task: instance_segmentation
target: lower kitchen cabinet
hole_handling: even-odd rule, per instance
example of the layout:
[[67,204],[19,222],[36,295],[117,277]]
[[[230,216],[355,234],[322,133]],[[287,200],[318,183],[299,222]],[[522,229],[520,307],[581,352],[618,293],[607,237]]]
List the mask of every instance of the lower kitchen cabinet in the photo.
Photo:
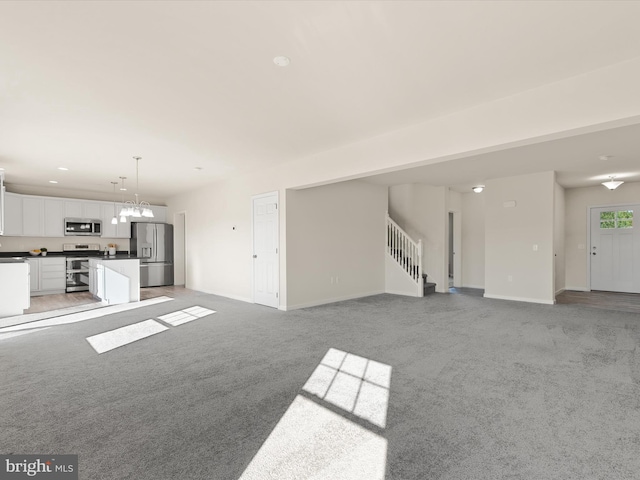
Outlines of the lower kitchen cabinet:
[[30,265],[30,292],[31,296],[51,294],[64,293],[66,288],[66,264],[65,257],[35,257],[27,259]]

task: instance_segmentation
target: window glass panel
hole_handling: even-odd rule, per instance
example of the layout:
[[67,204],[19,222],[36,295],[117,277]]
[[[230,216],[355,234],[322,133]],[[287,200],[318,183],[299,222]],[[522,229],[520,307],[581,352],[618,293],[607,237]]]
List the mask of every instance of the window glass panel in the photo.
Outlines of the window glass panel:
[[632,228],[633,226],[632,224],[633,220],[618,220],[617,228]]
[[601,212],[600,215],[600,220],[614,220],[615,218],[615,212],[611,211],[609,212]]
[[633,211],[631,210],[627,210],[629,211],[618,211],[617,214],[617,218],[620,219],[632,219],[633,217]]
[[600,222],[600,228],[605,229],[615,228],[615,220],[606,220]]

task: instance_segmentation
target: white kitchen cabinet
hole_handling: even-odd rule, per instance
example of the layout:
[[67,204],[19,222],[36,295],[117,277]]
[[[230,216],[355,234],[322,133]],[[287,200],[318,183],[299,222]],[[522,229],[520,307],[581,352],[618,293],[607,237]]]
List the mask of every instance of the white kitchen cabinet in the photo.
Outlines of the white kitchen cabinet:
[[29,265],[25,262],[18,262],[16,263],[0,263],[0,317],[5,317],[23,314],[24,310],[29,308],[30,304],[29,293]]
[[0,170],[0,236],[4,234],[4,212],[5,202],[4,198],[5,194],[4,179],[4,172]]
[[77,200],[64,200],[64,214],[65,218],[99,219],[100,219],[102,214],[101,207],[104,202]]
[[26,259],[30,265],[30,290],[31,296],[45,295],[49,294],[64,293],[66,288],[66,262],[65,257],[35,257]]
[[38,258],[28,258],[27,261],[30,266],[30,293],[36,292],[40,290],[40,263]]
[[64,218],[84,218],[82,214],[82,206],[83,202],[79,200],[64,200]]
[[22,236],[28,236],[39,237],[44,236],[44,199],[41,197],[23,196],[22,202],[23,214],[23,223]]
[[115,212],[118,222],[116,225],[110,224],[114,214],[113,204],[102,204],[102,214],[100,218],[102,219],[102,237],[111,238],[131,238],[130,226],[130,222],[120,222],[118,215],[120,208],[117,204]]
[[64,204],[63,200],[50,198],[44,198],[44,236],[49,237],[64,237]]
[[23,196],[18,194],[8,193],[5,193],[5,215],[4,236],[23,236]]
[[[102,221],[102,237],[109,238],[131,238],[131,222],[167,222],[167,206],[151,206],[155,218],[136,218],[128,217],[126,222],[115,225],[110,224],[113,214],[113,202],[95,201],[26,195],[5,192],[4,199],[4,236],[54,237],[59,238],[64,237],[64,218],[98,219]],[[120,212],[121,204],[116,203],[116,215]]]
[[89,279],[89,291],[96,297],[100,299],[103,303],[108,305],[140,301],[140,263],[138,259],[112,259],[90,258],[89,261],[90,272]]

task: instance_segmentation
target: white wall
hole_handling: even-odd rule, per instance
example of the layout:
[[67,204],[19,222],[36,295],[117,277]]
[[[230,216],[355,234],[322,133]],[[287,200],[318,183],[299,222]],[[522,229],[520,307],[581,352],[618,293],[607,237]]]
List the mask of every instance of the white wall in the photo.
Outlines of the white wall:
[[484,288],[485,283],[485,202],[486,191],[478,194],[474,193],[462,193],[462,286],[472,288]]
[[[640,76],[640,58],[638,58],[458,112],[307,157],[279,166],[243,173],[192,192],[188,192],[168,199],[169,219],[176,211],[186,211],[189,219],[187,238],[187,287],[245,300],[251,300],[251,272],[250,199],[252,195],[273,191],[280,191],[280,302],[287,306],[287,283],[286,207],[285,189],[325,184],[408,167],[446,161],[476,153],[492,151],[634,123],[640,122],[640,96],[636,95]],[[443,220],[443,232],[438,232],[436,242],[442,241],[442,253],[446,244],[445,224]],[[437,264],[446,265],[445,255]],[[444,190],[441,201],[446,204]]]
[[385,218],[387,207],[387,187],[355,181],[308,189],[287,191],[287,276],[289,283],[287,287],[287,310],[385,292]]
[[625,183],[612,192],[601,185],[590,187],[567,189],[565,193],[566,209],[566,243],[565,247],[566,257],[566,290],[588,290],[587,262],[588,248],[587,211],[588,207],[640,203],[640,181],[631,183]]
[[[554,195],[555,175],[553,171],[486,181],[485,198],[485,297],[553,304],[555,300],[553,280],[554,276],[553,254],[554,250]],[[505,202],[515,202],[515,207],[505,207]],[[534,244],[538,248],[534,252]]]
[[565,252],[565,189],[556,182],[554,188],[554,291],[556,295],[564,290],[566,281]]

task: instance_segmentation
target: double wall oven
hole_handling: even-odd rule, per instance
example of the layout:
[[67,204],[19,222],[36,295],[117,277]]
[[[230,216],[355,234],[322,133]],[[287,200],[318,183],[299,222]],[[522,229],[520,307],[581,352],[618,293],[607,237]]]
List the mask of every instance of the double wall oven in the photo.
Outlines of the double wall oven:
[[98,256],[100,253],[100,244],[64,244],[63,248],[66,258],[66,292],[89,291],[89,258]]

